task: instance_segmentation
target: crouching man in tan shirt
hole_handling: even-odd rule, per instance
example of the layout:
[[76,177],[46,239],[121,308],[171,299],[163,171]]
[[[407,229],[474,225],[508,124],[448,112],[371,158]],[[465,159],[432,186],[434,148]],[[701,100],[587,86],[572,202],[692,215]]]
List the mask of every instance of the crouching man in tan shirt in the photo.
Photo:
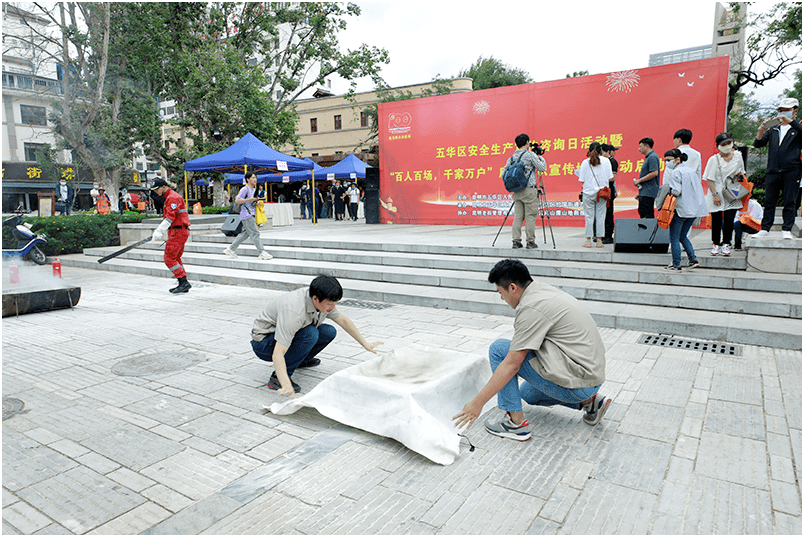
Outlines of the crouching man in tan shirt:
[[[523,441],[530,438],[532,429],[522,410],[522,400],[532,405],[545,406],[560,405],[584,411],[583,421],[590,425],[598,424],[612,401],[598,392],[605,379],[605,348],[596,325],[588,311],[573,297],[549,285],[533,281],[527,268],[519,260],[507,259],[497,263],[489,273],[488,282],[495,284],[502,299],[516,310],[513,340],[499,339],[490,346],[489,355],[493,375],[478,395],[464,406],[462,412],[453,417],[456,427],[470,426],[479,416],[485,403],[496,394],[499,409],[505,411],[503,415],[489,419],[484,426],[491,434]],[[525,381],[520,389],[518,377],[522,377]]]
[[353,322],[335,308],[337,303],[342,297],[343,291],[337,279],[331,276],[318,275],[308,287],[285,293],[269,303],[254,322],[251,332],[251,346],[259,359],[273,362],[275,370],[268,383],[268,387],[292,398],[301,388],[290,378],[297,368],[312,367],[319,365],[321,360],[315,356],[335,339],[336,328],[328,324],[322,324],[324,320],[330,319],[342,328],[368,351],[376,354],[375,347],[382,345],[381,341],[370,343],[365,340]]

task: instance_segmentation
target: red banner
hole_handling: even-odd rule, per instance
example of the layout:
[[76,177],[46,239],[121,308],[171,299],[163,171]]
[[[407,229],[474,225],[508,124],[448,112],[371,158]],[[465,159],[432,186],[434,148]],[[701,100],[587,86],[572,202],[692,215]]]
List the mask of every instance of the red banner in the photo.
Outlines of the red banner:
[[693,131],[691,146],[701,152],[703,163],[716,151],[715,136],[725,129],[729,57],[725,57],[546,82],[379,104],[381,219],[382,223],[500,225],[512,204],[512,196],[503,186],[500,172],[515,149],[514,138],[524,132],[546,150],[547,169],[542,178],[553,225],[583,226],[583,212],[578,197],[581,187],[575,172],[586,157],[589,144],[596,141],[620,148],[614,156],[618,163],[616,217],[637,218],[636,188],[632,180],[638,176],[644,157],[638,151],[638,140],[648,137],[655,141],[654,149],[661,159],[666,150],[673,148],[673,134],[682,127]]

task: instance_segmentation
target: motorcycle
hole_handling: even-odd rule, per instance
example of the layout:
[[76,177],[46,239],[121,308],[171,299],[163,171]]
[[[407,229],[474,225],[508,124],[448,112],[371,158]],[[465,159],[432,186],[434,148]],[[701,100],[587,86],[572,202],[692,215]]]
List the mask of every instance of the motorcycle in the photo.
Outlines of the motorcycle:
[[14,215],[3,221],[2,227],[12,227],[12,235],[17,241],[17,250],[3,250],[3,255],[15,255],[24,258],[26,257],[38,265],[44,265],[46,262],[46,255],[39,247],[40,244],[44,244],[48,242],[48,237],[44,234],[37,234],[31,231],[31,223],[23,223],[23,213],[19,207]]

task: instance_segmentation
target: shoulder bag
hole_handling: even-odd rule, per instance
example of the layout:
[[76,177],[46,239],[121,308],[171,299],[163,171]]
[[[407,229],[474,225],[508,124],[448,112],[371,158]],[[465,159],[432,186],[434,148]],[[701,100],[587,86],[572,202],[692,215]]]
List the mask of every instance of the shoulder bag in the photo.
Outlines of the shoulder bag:
[[[604,186],[599,188],[596,199],[596,201],[606,200],[607,201],[611,199],[611,190],[608,186]],[[593,167],[590,161],[589,166],[596,183],[596,185],[600,187],[593,170]]]

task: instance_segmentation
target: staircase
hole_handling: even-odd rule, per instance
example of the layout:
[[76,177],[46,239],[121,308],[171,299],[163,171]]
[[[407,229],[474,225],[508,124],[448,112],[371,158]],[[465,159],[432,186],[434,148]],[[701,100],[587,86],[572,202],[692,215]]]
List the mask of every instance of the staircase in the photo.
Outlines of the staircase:
[[[672,274],[663,270],[670,255],[613,253],[610,247],[602,251],[555,250],[545,246],[537,250],[518,250],[464,245],[480,243],[466,226],[446,226],[376,226],[330,223],[331,234],[321,227],[284,233],[275,229],[261,240],[274,259],[261,262],[249,240],[238,249],[239,259],[230,259],[220,252],[233,240],[217,232],[194,236],[186,245],[183,259],[190,280],[284,290],[306,286],[314,276],[323,272],[339,278],[346,298],[513,316],[513,312],[487,281],[488,270],[501,258],[515,256],[527,264],[534,278],[561,289],[583,301],[599,326],[722,342],[801,349],[801,275],[747,272],[745,253],[727,258],[698,255],[702,265],[699,269]],[[101,265],[96,261],[118,248],[94,248],[60,258],[63,265],[169,277],[159,245],[149,243]],[[477,232],[486,235],[492,230],[484,229]],[[509,243],[507,235],[498,242]],[[452,233],[453,240],[442,239]]]

